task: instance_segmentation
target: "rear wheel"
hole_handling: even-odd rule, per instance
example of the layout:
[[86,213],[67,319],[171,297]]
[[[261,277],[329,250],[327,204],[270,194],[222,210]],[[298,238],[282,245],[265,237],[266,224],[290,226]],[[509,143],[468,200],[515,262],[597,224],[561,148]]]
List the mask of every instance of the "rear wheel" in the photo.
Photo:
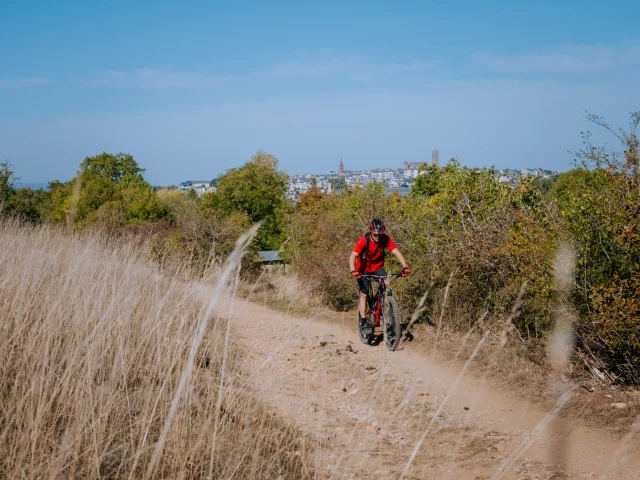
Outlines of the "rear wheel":
[[402,329],[400,319],[399,307],[396,299],[390,295],[385,298],[384,321],[384,340],[389,350],[394,351],[396,350],[400,342],[402,335]]

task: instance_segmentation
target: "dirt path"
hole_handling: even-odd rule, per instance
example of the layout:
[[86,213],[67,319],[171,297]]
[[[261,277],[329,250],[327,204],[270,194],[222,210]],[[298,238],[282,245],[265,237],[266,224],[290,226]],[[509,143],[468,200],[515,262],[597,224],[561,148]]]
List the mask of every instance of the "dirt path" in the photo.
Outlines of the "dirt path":
[[[398,479],[402,477],[416,479],[473,479],[506,478],[510,479],[585,478],[640,479],[640,442],[623,443],[600,432],[555,419],[542,429],[547,413],[492,389],[467,374],[458,379],[460,371],[452,371],[409,347],[390,353],[384,345],[366,346],[360,342],[355,329],[347,329],[318,319],[295,318],[238,299],[233,305],[234,340],[246,349],[256,387],[262,394],[261,400],[271,405],[275,412],[317,440],[319,446],[312,456],[318,478]],[[561,465],[563,473],[550,465]]]

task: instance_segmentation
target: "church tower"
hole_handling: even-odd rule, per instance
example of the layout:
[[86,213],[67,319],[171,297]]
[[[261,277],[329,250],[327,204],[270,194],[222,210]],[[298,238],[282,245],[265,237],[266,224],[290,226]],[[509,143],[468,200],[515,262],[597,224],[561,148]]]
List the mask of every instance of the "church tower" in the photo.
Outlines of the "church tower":
[[338,172],[339,175],[344,175],[344,166],[343,161],[341,156]]

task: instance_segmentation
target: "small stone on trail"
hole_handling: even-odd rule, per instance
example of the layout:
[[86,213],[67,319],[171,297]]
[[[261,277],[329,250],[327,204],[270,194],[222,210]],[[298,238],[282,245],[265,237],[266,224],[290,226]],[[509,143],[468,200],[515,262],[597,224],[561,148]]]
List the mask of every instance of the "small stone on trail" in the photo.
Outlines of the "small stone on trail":
[[464,410],[469,410],[469,408],[470,407],[466,406],[465,405]]
[[327,342],[325,341],[321,341],[320,343],[320,347],[321,346],[323,347],[327,345]]
[[627,408],[627,404],[622,402],[613,402],[615,403],[611,403],[611,407],[614,408],[621,409],[625,409]]
[[347,389],[345,388],[342,389],[343,392],[347,392]]
[[346,348],[347,351],[352,352],[353,352],[353,348],[352,348],[351,344],[348,344]]
[[337,355],[341,355],[341,353],[340,349],[336,349],[336,353]]
[[593,392],[594,390],[592,386],[585,384],[584,384],[580,386],[589,392]]
[[419,396],[427,396],[430,394],[428,393],[420,393]]

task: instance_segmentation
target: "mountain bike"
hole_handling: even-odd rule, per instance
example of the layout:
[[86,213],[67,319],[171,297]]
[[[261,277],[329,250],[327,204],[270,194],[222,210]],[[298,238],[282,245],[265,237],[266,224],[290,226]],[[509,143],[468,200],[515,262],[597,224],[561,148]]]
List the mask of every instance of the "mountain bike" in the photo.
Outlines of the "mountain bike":
[[366,344],[371,344],[375,336],[375,328],[382,325],[383,333],[385,342],[389,350],[395,351],[399,344],[402,337],[402,329],[400,321],[399,307],[397,301],[392,295],[392,291],[389,285],[391,279],[402,277],[402,272],[381,276],[373,274],[363,274],[363,277],[371,279],[378,283],[377,287],[374,292],[374,287],[373,282],[369,282],[369,290],[367,296],[367,311],[365,316],[372,333],[367,333],[363,330],[367,327],[358,320],[358,330],[361,341]]

